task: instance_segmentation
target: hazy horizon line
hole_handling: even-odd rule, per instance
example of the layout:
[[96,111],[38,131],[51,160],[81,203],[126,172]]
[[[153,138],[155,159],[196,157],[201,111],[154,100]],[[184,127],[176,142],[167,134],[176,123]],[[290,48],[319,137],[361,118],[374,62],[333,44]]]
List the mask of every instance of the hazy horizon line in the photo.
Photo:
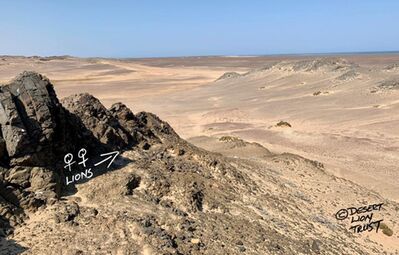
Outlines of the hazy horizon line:
[[21,55],[5,54],[1,54],[0,57],[15,57],[38,58],[47,58],[56,57],[60,58],[65,57],[77,58],[88,59],[92,58],[113,59],[141,59],[164,58],[188,58],[211,57],[257,57],[290,56],[321,56],[344,55],[372,55],[399,54],[399,50],[388,50],[384,51],[355,51],[333,52],[319,52],[297,53],[282,53],[260,54],[222,54],[200,55],[179,55],[163,56],[139,57],[141,56],[133,57],[124,57],[102,56],[80,56],[67,54],[53,55]]

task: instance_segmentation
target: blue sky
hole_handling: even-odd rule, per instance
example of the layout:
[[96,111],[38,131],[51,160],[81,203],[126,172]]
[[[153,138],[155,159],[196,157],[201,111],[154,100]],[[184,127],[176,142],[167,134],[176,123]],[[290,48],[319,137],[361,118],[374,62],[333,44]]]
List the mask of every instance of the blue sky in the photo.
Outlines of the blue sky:
[[60,55],[118,57],[151,57],[209,55],[249,55],[342,52],[365,51],[386,51],[399,50],[399,1],[393,0],[347,0],[313,1],[309,0],[251,1],[218,0],[186,1],[169,0],[143,1],[60,0],[10,1],[0,0],[0,55]]

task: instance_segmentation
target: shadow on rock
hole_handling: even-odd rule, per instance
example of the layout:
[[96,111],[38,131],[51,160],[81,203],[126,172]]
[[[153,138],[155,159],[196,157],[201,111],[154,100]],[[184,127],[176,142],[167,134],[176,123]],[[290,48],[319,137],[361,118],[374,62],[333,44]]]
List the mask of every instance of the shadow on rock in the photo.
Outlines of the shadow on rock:
[[15,255],[21,254],[26,251],[29,249],[27,248],[22,246],[11,239],[7,239],[3,237],[0,237],[0,254]]

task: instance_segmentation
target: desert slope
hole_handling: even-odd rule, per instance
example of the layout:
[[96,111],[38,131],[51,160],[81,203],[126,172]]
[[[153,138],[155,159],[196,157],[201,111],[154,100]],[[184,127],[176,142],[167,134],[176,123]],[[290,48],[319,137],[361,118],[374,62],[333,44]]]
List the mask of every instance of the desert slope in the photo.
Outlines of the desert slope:
[[[185,118],[171,116],[171,123],[176,123],[183,137],[190,137],[200,135],[213,135],[220,136],[229,134],[260,143],[273,151],[282,152],[293,152],[323,162],[330,173],[343,177],[375,190],[392,199],[398,200],[397,163],[399,158],[398,149],[398,129],[394,127],[399,123],[398,114],[399,107],[398,92],[399,70],[388,66],[362,66],[342,59],[323,63],[324,59],[279,62],[263,69],[251,71],[244,75],[216,81],[189,91],[173,95],[168,103],[171,113],[179,112],[184,105]],[[291,128],[275,126],[280,120],[291,123]]]
[[[217,58],[130,60],[59,58],[51,59],[5,57],[0,68],[1,80],[8,80],[10,74],[20,69],[37,69],[54,76],[55,91],[63,96],[87,90],[97,96],[108,107],[121,99],[134,111],[150,110],[167,120],[180,136],[200,147],[221,154],[216,154],[199,149],[178,138],[157,140],[156,145],[149,148],[143,144],[124,151],[117,170],[106,173],[76,186],[75,191],[66,193],[60,202],[43,208],[30,216],[7,240],[6,250],[18,250],[30,254],[46,254],[53,250],[67,254],[105,254],[169,254],[258,254],[394,254],[398,252],[397,216],[398,212],[398,147],[397,86],[399,57],[394,56],[353,56],[321,58],[296,57],[272,58]],[[380,232],[352,234],[347,221],[337,221],[334,214],[342,208],[374,204],[383,203],[382,211],[375,214],[393,231],[392,237]],[[81,102],[93,100],[83,95],[84,100],[66,99],[60,102],[78,110]],[[119,110],[113,106],[109,110],[113,114]],[[140,186],[131,189],[140,178]]]

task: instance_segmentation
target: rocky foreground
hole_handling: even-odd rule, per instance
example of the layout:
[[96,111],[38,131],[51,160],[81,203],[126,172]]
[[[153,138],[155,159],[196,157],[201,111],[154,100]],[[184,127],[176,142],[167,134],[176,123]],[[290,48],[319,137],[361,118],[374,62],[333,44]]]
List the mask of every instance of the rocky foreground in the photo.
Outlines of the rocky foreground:
[[[275,155],[259,145],[232,138],[211,141],[222,153],[212,153],[194,146],[180,138],[172,128],[153,114],[144,112],[135,114],[123,104],[118,103],[107,109],[94,97],[88,94],[78,94],[59,100],[50,81],[41,75],[33,72],[25,72],[0,89],[0,159],[1,171],[0,180],[1,254],[379,254],[395,254],[394,246],[382,246],[379,240],[389,238],[397,238],[397,233],[381,232],[366,235],[350,233],[347,222],[338,222],[334,215],[337,210],[354,205],[358,206],[376,203],[385,203],[381,212],[386,228],[397,229],[398,204],[386,200],[364,188],[326,173],[321,163],[290,154]],[[121,152],[111,167],[101,166],[91,169],[93,176],[81,175],[82,179],[72,183],[65,183],[67,178],[88,170],[86,165],[77,163],[82,147],[87,151],[88,165],[98,161],[101,155],[114,151]],[[75,156],[75,170],[69,171],[64,160],[69,153]],[[234,156],[238,149],[243,157]]]

